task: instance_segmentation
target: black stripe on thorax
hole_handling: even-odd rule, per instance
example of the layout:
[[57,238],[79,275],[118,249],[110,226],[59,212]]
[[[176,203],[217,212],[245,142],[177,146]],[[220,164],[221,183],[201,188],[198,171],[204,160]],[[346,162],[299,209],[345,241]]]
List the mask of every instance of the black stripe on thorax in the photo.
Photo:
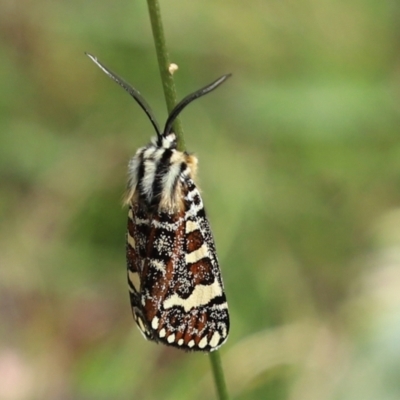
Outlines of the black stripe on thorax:
[[173,153],[172,149],[165,149],[157,165],[156,170],[155,176],[152,189],[152,197],[150,207],[156,207],[159,203],[161,198],[161,194],[163,190],[163,179],[165,175],[169,173],[170,165],[170,160]]
[[144,164],[144,151],[142,151],[139,156],[140,158],[140,160],[137,175],[138,173],[137,180],[137,187],[140,188],[142,179],[143,179],[145,171]]

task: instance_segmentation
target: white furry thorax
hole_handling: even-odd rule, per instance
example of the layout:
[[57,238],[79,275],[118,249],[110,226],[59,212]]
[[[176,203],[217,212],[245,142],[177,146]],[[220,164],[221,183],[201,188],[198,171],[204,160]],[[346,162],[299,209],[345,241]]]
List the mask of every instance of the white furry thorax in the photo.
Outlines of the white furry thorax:
[[135,155],[130,161],[128,167],[128,177],[127,192],[125,200],[126,204],[142,202],[149,207],[156,207],[159,211],[163,211],[173,213],[179,212],[183,206],[183,198],[182,187],[184,179],[194,179],[197,169],[198,159],[193,155],[176,150],[177,143],[175,134],[171,133],[165,137],[161,137],[161,146],[157,137],[152,138],[151,142],[146,146],[139,148]]

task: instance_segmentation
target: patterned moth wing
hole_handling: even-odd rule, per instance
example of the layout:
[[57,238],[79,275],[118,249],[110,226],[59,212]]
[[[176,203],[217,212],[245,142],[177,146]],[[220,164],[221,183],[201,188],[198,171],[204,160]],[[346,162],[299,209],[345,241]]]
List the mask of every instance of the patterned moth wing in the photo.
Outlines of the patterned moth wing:
[[[130,207],[128,222],[127,247],[128,278],[131,303],[134,317],[141,331],[148,339],[189,350],[213,351],[224,343],[227,338],[229,330],[229,315],[213,239],[200,194],[194,182],[197,160],[194,156],[175,150],[175,134],[170,134],[164,145],[173,147],[159,148],[154,143],[139,151],[130,164],[130,178],[128,186],[128,200]],[[152,180],[147,174],[154,174]]]
[[129,207],[126,249],[129,291],[133,315],[140,330],[147,339],[187,350],[214,351],[226,341],[229,331],[229,314],[213,238],[199,191],[194,182],[197,166],[197,157],[177,150],[176,136],[172,131],[173,123],[178,115],[189,103],[213,90],[223,83],[231,74],[225,75],[181,100],[170,113],[162,132],[148,104],[137,90],[102,64],[96,57],[86,53],[97,66],[131,95],[146,113],[157,134],[150,144],[139,149],[129,164],[126,202]]

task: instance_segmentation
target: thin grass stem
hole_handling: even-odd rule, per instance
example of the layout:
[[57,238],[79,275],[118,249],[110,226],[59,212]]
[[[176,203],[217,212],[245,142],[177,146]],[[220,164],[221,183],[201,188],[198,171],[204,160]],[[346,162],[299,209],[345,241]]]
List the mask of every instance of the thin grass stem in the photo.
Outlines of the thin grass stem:
[[[148,7],[157,57],[164,93],[168,111],[170,113],[177,103],[177,99],[175,86],[172,74],[170,72],[169,68],[171,64],[169,59],[161,16],[160,6],[158,0],[147,0]],[[214,351],[209,354],[213,375],[219,400],[229,400],[229,398],[224,376],[221,359],[218,351]],[[185,151],[185,145],[182,125],[178,117],[174,123],[174,131],[177,136],[178,150]]]
[[[168,53],[166,43],[162,21],[159,2],[158,0],[147,0],[148,7],[152,29],[155,46],[158,62],[163,88],[168,111],[169,114],[177,103],[177,99],[176,90],[173,78],[169,68],[171,64]],[[181,122],[179,118],[176,118],[173,126],[174,128],[174,132],[177,137],[177,148],[181,151],[185,150],[185,144],[183,134],[183,130]]]

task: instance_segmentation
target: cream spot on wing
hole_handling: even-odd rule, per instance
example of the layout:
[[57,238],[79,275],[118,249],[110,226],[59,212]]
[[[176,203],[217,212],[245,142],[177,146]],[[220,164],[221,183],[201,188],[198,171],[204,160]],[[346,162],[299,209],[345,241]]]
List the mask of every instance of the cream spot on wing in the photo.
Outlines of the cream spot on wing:
[[159,322],[159,318],[155,316],[152,321],[151,325],[154,330],[156,330],[158,327]]
[[208,304],[214,298],[222,295],[222,287],[216,279],[213,284],[209,285],[197,285],[190,296],[186,299],[181,298],[178,294],[174,294],[164,301],[163,304],[164,309],[168,309],[172,308],[176,306],[181,306],[184,308],[185,312],[189,312],[192,308],[197,307]]
[[163,273],[165,273],[166,269],[166,263],[160,260],[153,259],[151,260],[150,261],[150,266],[155,269]]
[[193,202],[192,202],[188,211],[188,213],[193,214],[191,215],[196,215],[198,212],[204,208],[204,206],[202,202],[199,203],[201,204],[196,204]]
[[147,225],[149,224],[149,220],[147,219],[145,219],[135,218],[135,224],[138,225]]
[[207,337],[203,337],[199,343],[198,346],[199,348],[203,349],[208,343]]
[[210,344],[211,347],[215,347],[217,346],[219,342],[221,337],[219,333],[216,330],[213,335],[211,339],[209,344]]
[[127,241],[132,248],[135,248],[136,242],[135,244],[135,240],[128,232],[127,237]]
[[186,232],[187,234],[196,230],[200,228],[199,227],[198,223],[194,221],[188,220],[186,223]]
[[140,292],[141,286],[140,278],[139,273],[135,272],[133,272],[130,270],[128,270],[128,278],[131,283],[137,292]]
[[128,216],[132,221],[133,217],[133,213],[131,207],[128,212]]
[[195,344],[194,340],[192,340],[188,342],[188,347],[191,348],[195,345]]
[[186,264],[187,263],[194,263],[198,261],[207,256],[208,256],[208,249],[206,243],[204,243],[201,247],[194,251],[190,253],[185,255]]
[[180,339],[179,339],[177,343],[178,343],[179,346],[183,345],[184,341],[184,339],[182,338]]
[[142,332],[146,332],[146,329],[141,317],[137,317],[137,322],[139,327]]
[[165,337],[166,333],[166,331],[163,327],[159,332],[159,337],[161,338]]
[[225,302],[221,304],[216,304],[212,306],[212,309],[215,310],[220,310],[227,309],[228,307],[227,302]]
[[227,330],[225,324],[222,329],[222,337],[225,338],[227,337]]
[[175,339],[175,334],[170,334],[172,335],[169,335],[167,339],[168,343],[173,343]]

